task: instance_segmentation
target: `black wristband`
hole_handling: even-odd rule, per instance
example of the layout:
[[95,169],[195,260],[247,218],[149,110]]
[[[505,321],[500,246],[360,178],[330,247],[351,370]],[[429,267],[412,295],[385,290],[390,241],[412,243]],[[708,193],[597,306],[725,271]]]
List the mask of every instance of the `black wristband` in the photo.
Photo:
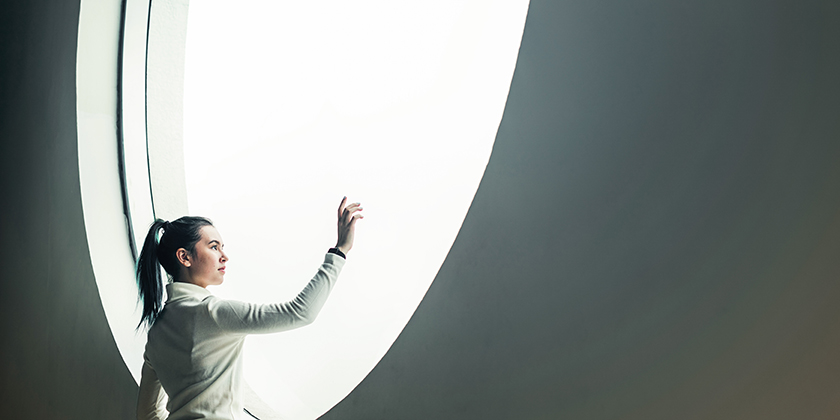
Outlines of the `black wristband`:
[[337,248],[333,247],[335,248],[330,248],[328,251],[328,253],[332,253],[337,255],[345,259],[346,259],[346,255],[341,251]]

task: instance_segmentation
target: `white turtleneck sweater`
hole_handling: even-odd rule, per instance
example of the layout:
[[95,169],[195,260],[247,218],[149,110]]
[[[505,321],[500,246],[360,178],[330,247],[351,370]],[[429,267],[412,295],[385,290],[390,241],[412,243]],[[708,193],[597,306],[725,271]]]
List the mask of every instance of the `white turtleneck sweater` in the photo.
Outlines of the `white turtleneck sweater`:
[[[317,273],[296,298],[286,303],[262,305],[219,299],[204,288],[188,283],[177,282],[167,285],[168,298],[161,313],[149,331],[145,352],[137,414],[138,419],[147,420],[213,419],[238,420],[243,418],[242,391],[242,348],[246,334],[279,332],[303,326],[313,322],[328,296],[345,261],[341,256],[328,252]],[[162,405],[164,391],[169,398],[165,411]]]

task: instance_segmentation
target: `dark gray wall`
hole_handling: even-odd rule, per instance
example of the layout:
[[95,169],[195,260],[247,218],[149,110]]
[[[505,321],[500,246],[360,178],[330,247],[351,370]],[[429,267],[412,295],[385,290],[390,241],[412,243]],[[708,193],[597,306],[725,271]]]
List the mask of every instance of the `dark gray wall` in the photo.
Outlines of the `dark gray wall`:
[[[457,241],[420,308],[386,357],[352,394],[323,418],[334,419],[609,419],[833,418],[840,409],[840,328],[840,262],[840,78],[838,7],[835,2],[713,1],[662,1],[533,1],[509,100],[487,171]],[[85,241],[76,161],[75,66],[78,1],[4,1],[0,21],[0,243],[0,403],[4,418],[71,419],[132,419],[136,388],[113,343],[97,294]]]
[[7,419],[133,419],[137,387],[123,363],[112,337],[97,292],[87,248],[81,202],[77,159],[75,69],[79,0],[36,1],[32,0],[3,1],[0,18],[0,223],[0,375],[0,417]]
[[458,237],[429,292],[396,343],[369,376],[324,419],[830,419],[840,412],[840,147],[840,3],[829,1],[590,1],[532,1],[510,95],[488,168]]

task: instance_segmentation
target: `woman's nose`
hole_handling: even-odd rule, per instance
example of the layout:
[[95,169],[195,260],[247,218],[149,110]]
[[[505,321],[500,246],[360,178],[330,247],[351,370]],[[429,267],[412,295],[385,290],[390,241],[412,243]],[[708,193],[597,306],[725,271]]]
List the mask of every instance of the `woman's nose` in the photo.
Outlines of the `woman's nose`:
[[221,257],[222,261],[229,261],[229,258],[227,254],[223,251],[222,252]]

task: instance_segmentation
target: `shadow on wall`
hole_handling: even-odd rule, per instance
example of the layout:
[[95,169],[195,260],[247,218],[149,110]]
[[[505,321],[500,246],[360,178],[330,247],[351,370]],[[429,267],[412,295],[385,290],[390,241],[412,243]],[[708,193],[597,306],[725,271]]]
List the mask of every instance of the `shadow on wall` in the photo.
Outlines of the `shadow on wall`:
[[840,337],[838,301],[840,297],[840,124],[835,116],[840,115],[840,28],[833,21],[840,7],[832,2],[697,1],[551,2],[534,0],[531,5],[510,95],[487,170],[457,239],[429,292],[394,346],[362,384],[322,419],[606,419],[744,419],[835,418],[838,411]]
[[80,195],[76,129],[76,49],[80,3],[76,1],[13,1],[4,1],[0,21],[0,194],[0,249],[5,261],[0,279],[0,402],[5,419],[125,419],[134,417],[137,388],[114,343],[99,298],[88,253]]

